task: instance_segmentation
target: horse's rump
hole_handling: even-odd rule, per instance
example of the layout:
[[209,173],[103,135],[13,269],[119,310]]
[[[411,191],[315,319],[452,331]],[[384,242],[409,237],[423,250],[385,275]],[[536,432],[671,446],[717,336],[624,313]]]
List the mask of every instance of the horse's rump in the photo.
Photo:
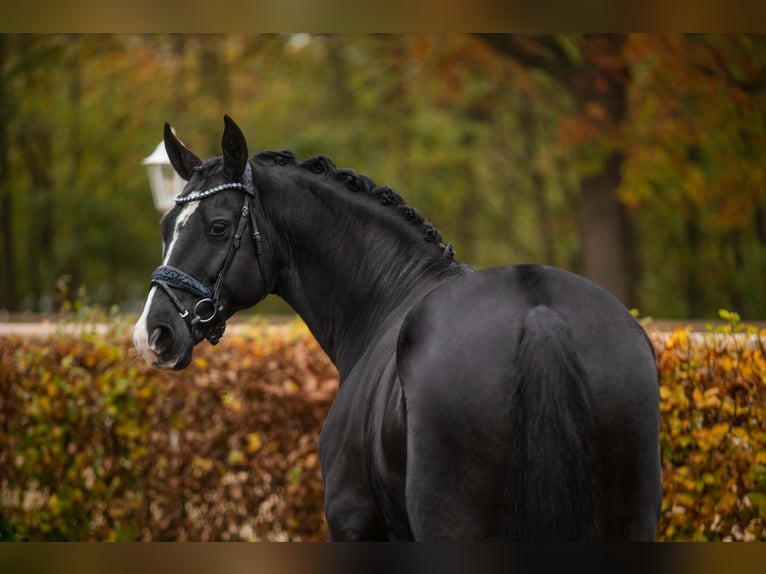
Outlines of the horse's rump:
[[[656,523],[655,494],[658,490],[659,463],[656,414],[658,396],[652,355],[644,334],[625,308],[604,290],[573,274],[535,265],[485,270],[448,282],[428,295],[408,316],[399,338],[398,365],[407,406],[408,442],[407,505],[415,538],[550,540],[596,539],[607,535],[610,520],[602,521],[599,508],[610,503],[625,522]],[[634,477],[628,480],[603,477],[609,472],[624,474],[626,467]],[[654,535],[636,527],[641,537]]]

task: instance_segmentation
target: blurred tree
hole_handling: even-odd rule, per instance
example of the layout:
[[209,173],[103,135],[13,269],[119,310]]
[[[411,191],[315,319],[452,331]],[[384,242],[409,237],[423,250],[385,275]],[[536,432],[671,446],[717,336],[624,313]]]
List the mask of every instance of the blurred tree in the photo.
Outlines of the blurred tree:
[[720,306],[766,316],[762,290],[766,253],[765,149],[764,38],[751,36],[559,35],[253,35],[158,34],[154,35],[4,35],[0,41],[0,308],[36,310],[50,308],[57,278],[68,274],[98,302],[140,304],[147,291],[147,277],[160,260],[159,215],[153,207],[141,161],[160,140],[165,120],[199,156],[218,155],[222,113],[233,115],[246,132],[251,149],[292,149],[300,158],[321,153],[393,187],[434,222],[457,249],[459,259],[480,267],[521,262],[552,263],[588,274],[644,313],[668,316],[714,315]]
[[0,309],[11,309],[16,299],[16,286],[15,249],[14,236],[12,232],[12,214],[14,210],[11,180],[9,173],[10,164],[9,135],[9,126],[12,113],[12,94],[8,87],[10,80],[11,72],[9,64],[10,59],[9,55],[12,48],[10,36],[0,34],[0,245],[2,277],[0,284]]
[[[2,231],[12,233],[17,264],[10,275],[19,295],[2,306],[10,309],[51,310],[56,296],[55,280],[62,275],[71,275],[73,285],[87,285],[95,297],[105,303],[125,297],[130,281],[121,280],[135,274],[130,261],[142,256],[130,236],[146,227],[152,205],[135,201],[134,188],[143,196],[147,187],[138,177],[141,152],[151,148],[149,142],[141,143],[147,123],[140,121],[143,108],[132,102],[147,101],[146,94],[136,97],[144,86],[146,67],[136,66],[135,73],[126,74],[128,67],[142,63],[141,39],[136,37],[131,50],[125,50],[128,38],[116,36],[12,35],[13,49],[7,57],[14,76],[6,86],[16,104],[8,129],[13,143],[8,181],[14,196],[12,220]],[[138,207],[142,217],[132,217]],[[157,73],[156,65],[148,73]]]
[[562,136],[571,150],[578,158],[577,168],[580,178],[580,200],[579,205],[580,233],[584,274],[603,286],[628,305],[636,305],[636,293],[638,250],[630,214],[617,195],[625,152],[616,144],[626,112],[626,82],[629,72],[628,63],[623,53],[626,35],[534,36],[507,34],[481,34],[482,38],[499,52],[515,59],[524,66],[542,70],[563,86],[571,95],[577,106],[577,114],[562,126]]
[[[762,160],[766,152],[766,37],[758,35],[637,35],[631,37],[626,50],[634,72],[629,90],[629,110],[623,137],[627,155],[620,193],[624,200],[642,212],[642,226],[653,239],[647,246],[646,260],[654,264],[647,267],[648,301],[664,300],[666,306],[675,298],[679,314],[701,316],[718,306],[727,306],[754,316],[766,312],[761,294],[766,271],[766,166]],[[681,288],[668,292],[667,285],[676,285]]]
[[[61,52],[61,45],[56,41],[40,42],[28,35],[12,35],[5,38],[9,48],[6,61],[10,70],[4,90],[13,109],[6,125],[10,143],[7,152],[10,162],[7,176],[2,178],[13,198],[9,209],[11,220],[2,226],[9,252],[5,265],[8,278],[12,278],[13,284],[8,291],[12,294],[24,293],[27,297],[37,286],[53,280],[49,275],[54,255],[51,250],[54,239],[53,212],[53,181],[56,162],[52,160],[52,120],[58,108],[54,105],[55,75],[45,68],[45,62],[57,59]],[[13,310],[16,297],[12,295],[8,307]],[[25,116],[27,120],[21,126],[18,119]],[[45,108],[50,110],[50,114],[40,113]],[[42,104],[41,108],[34,109],[38,103]],[[21,188],[25,192],[17,193]]]

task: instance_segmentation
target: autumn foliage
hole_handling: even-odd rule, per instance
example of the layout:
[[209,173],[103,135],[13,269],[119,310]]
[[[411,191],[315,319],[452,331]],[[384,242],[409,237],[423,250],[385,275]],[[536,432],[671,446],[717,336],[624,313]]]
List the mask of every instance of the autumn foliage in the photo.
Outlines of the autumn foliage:
[[33,540],[311,540],[327,538],[323,514],[323,493],[317,458],[317,436],[337,386],[337,372],[306,331],[297,327],[279,335],[228,336],[218,349],[202,344],[191,367],[180,374],[152,371],[134,352],[127,336],[117,340],[89,334],[77,337],[63,335],[41,340],[0,337],[0,539]]
[[158,144],[167,120],[203,158],[220,153],[221,118],[225,113],[235,118],[247,136],[251,151],[290,149],[300,160],[320,153],[392,187],[438,227],[460,260],[481,268],[517,262],[549,264],[582,273],[648,314],[669,318],[706,317],[721,304],[756,317],[766,317],[762,286],[766,268],[766,34],[672,34],[10,34],[0,35],[0,141],[0,174],[0,309],[48,313],[58,307],[55,284],[63,276],[72,276],[72,285],[86,285],[97,303],[135,310],[146,293],[146,279],[159,262],[158,214],[151,202],[146,174],[139,162]]
[[649,333],[656,349],[660,379],[661,415],[661,435],[664,501],[658,537],[662,540],[766,540],[766,332],[742,325],[737,314],[720,311],[729,324],[703,333],[692,333],[689,328],[679,328],[669,334],[657,332]]
[[[337,372],[303,326],[292,326],[281,331],[254,328],[243,335],[228,335],[216,349],[202,344],[191,367],[182,373],[157,372],[147,367],[133,351],[128,336],[118,330],[106,336],[86,332],[38,339],[0,337],[0,540],[326,540],[321,477],[317,457],[317,438],[337,387]],[[766,415],[764,404],[766,382],[765,333],[743,327],[734,313],[725,326],[698,334],[685,327],[669,332],[647,329],[656,352],[660,381],[664,499],[658,534],[659,540],[766,540]]]

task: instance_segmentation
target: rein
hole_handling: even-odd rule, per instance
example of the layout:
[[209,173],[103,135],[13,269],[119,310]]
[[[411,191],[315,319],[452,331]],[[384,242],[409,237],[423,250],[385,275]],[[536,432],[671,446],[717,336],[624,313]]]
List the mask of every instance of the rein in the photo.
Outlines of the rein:
[[[227,189],[235,189],[244,192],[244,201],[236,231],[229,246],[226,257],[212,289],[187,273],[168,265],[162,265],[155,269],[151,276],[150,284],[161,288],[168,296],[189,328],[193,340],[196,340],[195,333],[199,332],[200,340],[207,339],[211,344],[216,345],[224,333],[226,325],[220,296],[225,278],[241,245],[241,241],[248,222],[252,225],[256,257],[261,275],[263,276],[260,257],[262,253],[261,237],[251,205],[251,201],[256,199],[256,191],[252,176],[252,169],[248,160],[244,174],[244,183],[234,182],[222,184],[205,190],[195,191],[183,197],[179,195],[175,199],[176,204],[184,204],[194,201],[201,201]],[[200,298],[190,313],[172,290],[179,289]]]

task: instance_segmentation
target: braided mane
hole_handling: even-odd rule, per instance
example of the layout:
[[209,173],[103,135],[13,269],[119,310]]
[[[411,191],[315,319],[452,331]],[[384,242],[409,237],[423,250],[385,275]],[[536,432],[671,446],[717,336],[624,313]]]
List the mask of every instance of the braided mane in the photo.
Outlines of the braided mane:
[[256,154],[253,159],[259,163],[269,165],[294,165],[313,174],[329,178],[346,188],[349,192],[366,194],[383,205],[392,208],[406,221],[421,228],[425,242],[437,244],[444,257],[454,261],[455,250],[453,246],[443,242],[441,234],[437,228],[413,207],[406,204],[401,196],[393,189],[386,185],[377,185],[371,178],[347,168],[338,169],[329,157],[322,155],[315,156],[298,163],[293,153],[287,150],[281,151],[267,151]]

